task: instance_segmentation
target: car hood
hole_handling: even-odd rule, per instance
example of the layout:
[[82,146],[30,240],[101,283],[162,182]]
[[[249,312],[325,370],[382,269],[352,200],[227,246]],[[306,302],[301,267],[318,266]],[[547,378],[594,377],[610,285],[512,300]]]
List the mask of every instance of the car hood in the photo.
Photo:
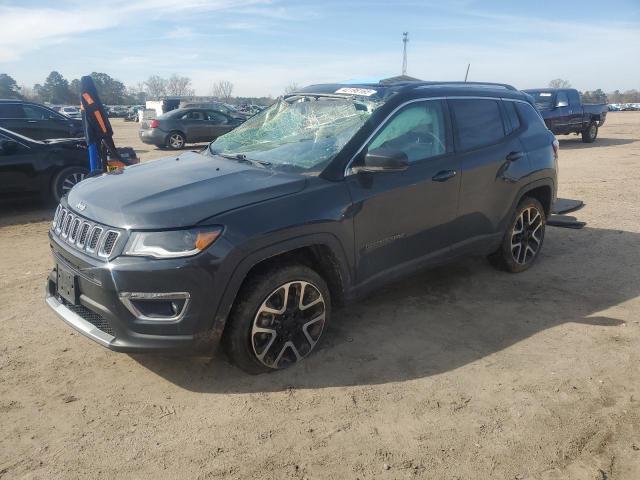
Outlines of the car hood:
[[224,212],[251,204],[294,193],[304,188],[306,180],[303,176],[281,173],[228,159],[191,152],[127,167],[119,171],[84,180],[71,190],[68,197],[68,204],[71,209],[91,220],[118,228],[133,229],[164,229],[194,226],[209,218]]

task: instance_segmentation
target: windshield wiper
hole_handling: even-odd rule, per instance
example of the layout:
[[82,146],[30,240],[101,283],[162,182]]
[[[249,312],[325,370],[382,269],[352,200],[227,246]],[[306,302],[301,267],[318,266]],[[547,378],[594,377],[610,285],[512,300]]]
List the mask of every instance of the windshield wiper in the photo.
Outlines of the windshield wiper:
[[262,167],[262,168],[267,167],[272,165],[269,161],[257,160],[248,158],[243,154],[228,154],[212,152],[215,155],[225,158],[238,161],[239,162],[243,162],[251,164],[255,166]]

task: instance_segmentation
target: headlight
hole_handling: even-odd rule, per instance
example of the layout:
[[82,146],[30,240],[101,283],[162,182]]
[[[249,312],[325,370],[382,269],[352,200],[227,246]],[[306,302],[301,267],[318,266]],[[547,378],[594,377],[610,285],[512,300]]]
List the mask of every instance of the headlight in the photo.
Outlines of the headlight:
[[172,258],[192,256],[198,254],[209,246],[218,238],[222,231],[222,227],[204,227],[184,230],[149,232],[136,231],[132,232],[126,245],[124,255],[135,256],[147,256],[155,258]]

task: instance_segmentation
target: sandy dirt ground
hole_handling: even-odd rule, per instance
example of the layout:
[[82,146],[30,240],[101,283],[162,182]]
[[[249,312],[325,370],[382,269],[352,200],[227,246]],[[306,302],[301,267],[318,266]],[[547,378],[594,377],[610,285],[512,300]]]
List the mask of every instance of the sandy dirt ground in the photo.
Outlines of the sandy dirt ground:
[[[371,298],[336,312],[322,349],[290,371],[252,377],[231,366],[219,352],[207,359],[114,354],[71,330],[46,307],[43,298],[45,278],[52,265],[47,238],[51,209],[35,203],[3,205],[0,225],[0,478],[42,479],[73,478],[236,479],[443,479],[638,480],[640,469],[640,112],[611,113],[595,145],[586,145],[574,136],[561,138],[560,197],[584,199],[587,206],[576,215],[589,224],[582,231],[549,227],[540,263],[524,274],[512,275],[495,271],[480,257],[428,271],[381,290]],[[165,154],[136,142],[136,125],[116,122],[118,144],[135,146],[145,161]]]

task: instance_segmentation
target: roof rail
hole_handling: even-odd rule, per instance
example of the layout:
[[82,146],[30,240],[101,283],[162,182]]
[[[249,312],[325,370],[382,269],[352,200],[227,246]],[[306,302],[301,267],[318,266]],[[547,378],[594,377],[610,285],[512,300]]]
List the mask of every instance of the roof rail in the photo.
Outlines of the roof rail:
[[447,81],[439,82],[433,81],[435,82],[423,82],[414,86],[418,88],[434,86],[455,86],[460,87],[469,86],[467,87],[501,88],[513,91],[518,91],[516,88],[509,84],[486,82],[475,82],[453,81]]

